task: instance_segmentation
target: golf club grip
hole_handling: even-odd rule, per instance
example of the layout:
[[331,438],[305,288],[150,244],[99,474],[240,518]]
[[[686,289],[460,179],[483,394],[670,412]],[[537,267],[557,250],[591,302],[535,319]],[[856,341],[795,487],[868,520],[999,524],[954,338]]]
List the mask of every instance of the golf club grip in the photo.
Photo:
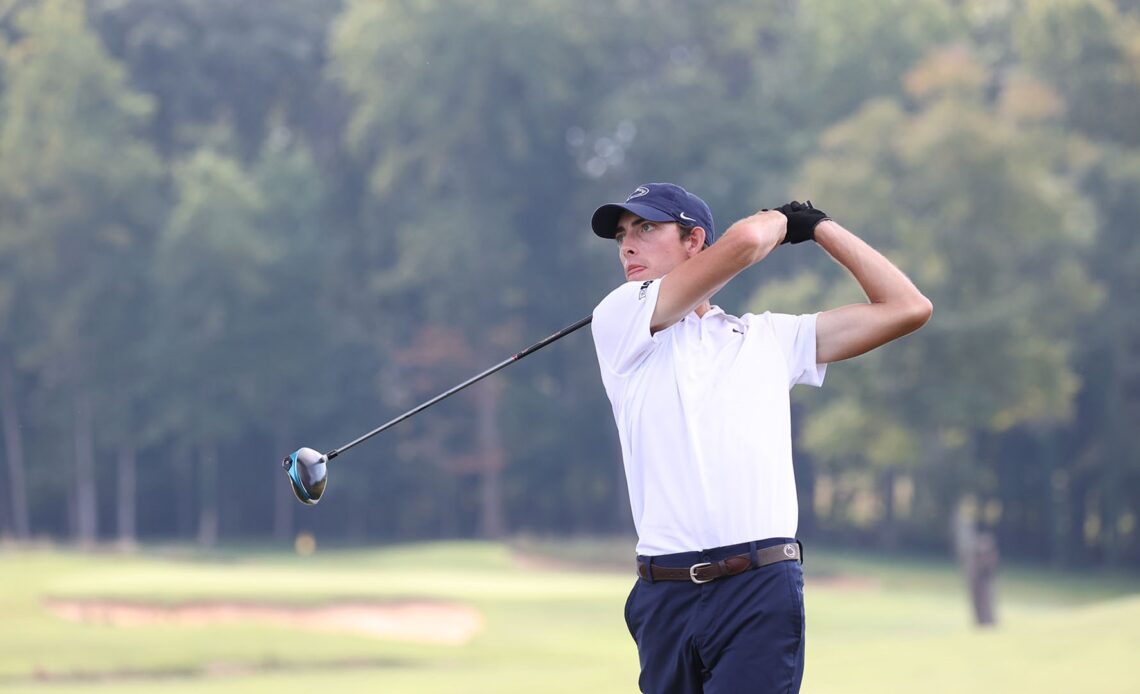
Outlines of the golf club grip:
[[592,321],[592,314],[524,349],[507,359],[417,406],[343,446],[325,454],[327,460],[331,460],[343,452],[454,394],[551,343],[583,327]]

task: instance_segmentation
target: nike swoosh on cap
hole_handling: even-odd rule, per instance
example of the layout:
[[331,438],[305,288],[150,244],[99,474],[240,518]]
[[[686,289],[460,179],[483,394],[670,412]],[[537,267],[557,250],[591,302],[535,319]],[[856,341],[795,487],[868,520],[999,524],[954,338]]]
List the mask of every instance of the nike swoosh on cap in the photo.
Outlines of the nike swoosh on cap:
[[679,212],[679,216],[682,220],[696,224],[698,221],[687,216],[684,212]]

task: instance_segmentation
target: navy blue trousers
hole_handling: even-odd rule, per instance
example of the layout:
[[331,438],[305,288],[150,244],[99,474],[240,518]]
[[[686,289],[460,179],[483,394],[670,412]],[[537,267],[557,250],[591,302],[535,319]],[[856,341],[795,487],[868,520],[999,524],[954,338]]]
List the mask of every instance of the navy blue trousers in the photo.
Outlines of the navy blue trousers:
[[[737,694],[748,692],[763,694],[795,694],[799,691],[803,673],[805,630],[802,569],[798,561],[782,561],[703,584],[680,581],[651,581],[639,577],[626,602],[625,619],[638,648],[641,671],[638,686],[646,694]],[[696,552],[690,552],[652,557],[654,566],[683,567],[749,552],[749,543]],[[796,541],[789,538],[772,538],[756,542],[758,548]],[[638,557],[639,562],[646,563],[650,557]]]

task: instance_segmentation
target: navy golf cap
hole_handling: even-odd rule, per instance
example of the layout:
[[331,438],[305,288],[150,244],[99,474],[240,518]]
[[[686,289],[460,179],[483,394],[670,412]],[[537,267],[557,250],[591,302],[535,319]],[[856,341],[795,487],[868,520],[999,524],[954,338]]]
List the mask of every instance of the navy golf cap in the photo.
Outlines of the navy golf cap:
[[684,226],[701,227],[706,231],[706,244],[711,244],[715,238],[715,230],[711,210],[701,198],[672,183],[649,183],[637,187],[623,202],[603,205],[594,212],[591,223],[594,234],[604,238],[615,238],[618,220],[625,210],[649,221],[660,222],[676,222]]

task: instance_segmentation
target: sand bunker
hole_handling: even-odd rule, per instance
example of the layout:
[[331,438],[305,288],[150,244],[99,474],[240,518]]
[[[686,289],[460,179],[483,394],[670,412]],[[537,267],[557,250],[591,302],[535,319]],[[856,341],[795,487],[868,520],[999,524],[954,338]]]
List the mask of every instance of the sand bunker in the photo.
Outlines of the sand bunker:
[[204,626],[227,624],[254,624],[353,633],[377,638],[439,644],[461,645],[467,642],[483,629],[484,621],[480,612],[468,606],[431,602],[369,603],[340,603],[306,608],[289,606],[231,602],[203,602],[184,604],[164,605],[98,600],[51,600],[44,605],[52,614],[69,621],[124,627],[159,625]]

